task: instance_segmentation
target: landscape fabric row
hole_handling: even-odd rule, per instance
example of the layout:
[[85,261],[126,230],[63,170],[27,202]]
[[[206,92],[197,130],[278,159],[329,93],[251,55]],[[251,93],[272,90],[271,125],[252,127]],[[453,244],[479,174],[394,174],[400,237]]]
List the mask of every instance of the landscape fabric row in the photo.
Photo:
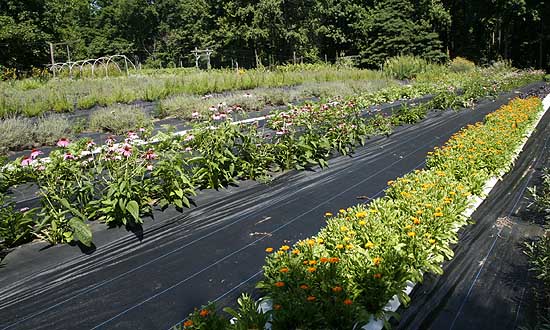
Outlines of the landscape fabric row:
[[142,232],[132,234],[116,230],[96,232],[94,240],[96,247],[84,254],[72,246],[64,245],[47,248],[43,242],[26,245],[9,254],[0,270],[0,329],[164,329],[183,319],[196,306],[216,300],[222,305],[231,304],[241,291],[249,291],[260,278],[264,257],[263,250],[268,246],[291,243],[315,233],[324,225],[323,214],[328,210],[335,210],[383,194],[387,181],[423,166],[426,153],[444,142],[463,126],[482,120],[484,116],[506,103],[516,94],[509,93],[493,102],[484,102],[473,110],[434,112],[417,125],[398,128],[392,136],[374,138],[358,149],[352,157],[340,157],[330,160],[328,169],[286,173],[267,184],[246,181],[222,191],[202,191],[196,199],[197,206],[182,213],[172,210],[155,215],[155,221],[146,222]]

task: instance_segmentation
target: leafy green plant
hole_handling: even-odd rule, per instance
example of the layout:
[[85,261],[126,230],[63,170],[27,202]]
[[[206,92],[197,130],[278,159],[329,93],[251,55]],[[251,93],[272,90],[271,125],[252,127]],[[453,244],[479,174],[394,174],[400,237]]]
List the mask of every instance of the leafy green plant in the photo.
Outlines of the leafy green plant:
[[475,69],[475,63],[472,62],[464,58],[460,57],[455,57],[449,64],[449,68],[451,72],[467,72],[471,71]]
[[243,293],[237,300],[238,309],[236,310],[230,307],[226,307],[222,310],[233,317],[232,322],[229,328],[235,330],[260,330],[265,329],[266,325],[270,319],[271,313],[263,311],[261,305],[262,301],[256,301],[250,295]]
[[33,236],[32,234],[34,223],[34,215],[37,209],[29,209],[27,208],[19,210],[15,210],[15,203],[11,201],[7,196],[0,192],[0,246],[4,246],[10,248],[27,242],[31,240]]
[[429,67],[429,63],[425,59],[415,56],[405,55],[393,57],[385,61],[383,67],[383,72],[389,76],[399,80],[408,79],[413,79],[419,74],[426,71]]
[[533,200],[530,206],[533,210],[542,214],[547,221],[550,220],[550,168],[545,168],[542,173],[542,183],[538,190],[536,186],[528,188],[528,190]]
[[150,126],[150,119],[145,114],[142,109],[136,106],[120,105],[106,108],[95,111],[91,114],[89,122],[89,127],[94,130],[104,131],[119,135],[123,134],[129,131],[135,131],[142,127]]

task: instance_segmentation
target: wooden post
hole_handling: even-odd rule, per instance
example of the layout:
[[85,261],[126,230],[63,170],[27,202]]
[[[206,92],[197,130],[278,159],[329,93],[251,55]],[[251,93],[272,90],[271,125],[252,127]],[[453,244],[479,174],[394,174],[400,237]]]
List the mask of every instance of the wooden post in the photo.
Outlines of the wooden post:
[[327,63],[327,54],[324,54],[324,59],[326,65]]
[[210,70],[211,68],[211,55],[212,51],[208,49],[206,50],[207,60],[207,70]]
[[48,43],[50,47],[50,51],[51,61],[52,67],[55,63],[54,56],[54,47],[53,43],[49,42]]
[[296,53],[297,52],[293,51],[293,64],[296,65]]

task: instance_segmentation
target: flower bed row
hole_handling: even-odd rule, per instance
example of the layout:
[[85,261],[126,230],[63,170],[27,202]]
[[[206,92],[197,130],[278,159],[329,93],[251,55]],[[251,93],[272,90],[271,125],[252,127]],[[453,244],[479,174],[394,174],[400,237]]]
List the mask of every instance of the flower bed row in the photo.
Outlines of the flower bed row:
[[258,285],[273,308],[266,314],[258,309],[259,305],[246,295],[240,298],[238,311],[227,309],[234,318],[231,323],[210,304],[192,313],[186,321],[177,327],[186,329],[263,329],[268,325],[273,329],[350,329],[362,327],[372,317],[385,320],[388,314],[383,307],[396,295],[402,303],[408,303],[409,298],[403,291],[408,281],[420,283],[424,272],[442,273],[441,262],[454,256],[449,244],[457,243],[457,230],[468,222],[463,214],[471,203],[471,196],[480,194],[487,179],[498,175],[510,167],[518,147],[541,113],[542,105],[539,98],[516,99],[486,117],[485,122],[468,126],[452,136],[446,144],[430,153],[427,158],[427,169],[416,171],[390,182],[385,197],[375,199],[367,205],[361,204],[326,215],[327,224],[316,236],[297,242],[293,247],[284,245],[277,249],[268,247],[263,279]]
[[[59,149],[53,151],[48,159],[42,159],[40,151],[34,150],[27,156],[4,167],[0,174],[0,192],[26,182],[38,185],[41,206],[35,209],[19,211],[2,196],[5,206],[0,213],[0,236],[6,246],[11,247],[29,241],[35,236],[55,244],[77,240],[87,245],[91,244],[92,236],[86,220],[100,220],[111,226],[133,226],[142,224],[142,216],[151,215],[154,206],[166,207],[170,205],[180,208],[186,207],[197,189],[222,187],[239,179],[266,179],[271,171],[303,168],[316,165],[326,166],[328,158],[335,153],[346,155],[372,135],[391,132],[391,126],[419,121],[430,107],[439,108],[437,103],[402,110],[393,117],[375,116],[364,119],[362,111],[367,101],[363,98],[359,104],[353,101],[343,101],[292,107],[269,118],[265,127],[246,124],[235,125],[231,123],[230,114],[218,109],[211,115],[215,118],[204,122],[197,118],[197,127],[183,136],[161,133],[150,140],[146,131],[138,134],[130,132],[126,140],[119,144],[110,139],[98,149],[92,141],[84,140],[69,144],[65,138],[58,142]],[[505,75],[496,79],[501,85],[510,87],[538,79],[538,73],[524,73],[511,76]],[[484,89],[476,89],[478,98],[487,94]]]

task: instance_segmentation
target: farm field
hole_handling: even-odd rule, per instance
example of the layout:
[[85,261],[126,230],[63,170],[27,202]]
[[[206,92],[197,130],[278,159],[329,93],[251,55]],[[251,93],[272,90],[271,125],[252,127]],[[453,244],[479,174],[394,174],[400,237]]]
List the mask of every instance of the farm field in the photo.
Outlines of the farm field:
[[[336,212],[340,208],[380,196],[390,180],[423,166],[426,153],[442,143],[463,126],[480,120],[516,94],[509,94],[492,102],[484,102],[473,110],[432,112],[420,123],[399,128],[389,137],[373,137],[351,157],[337,157],[328,161],[328,169],[303,172],[287,172],[268,184],[260,184],[249,181],[240,182],[238,186],[219,191],[201,190],[195,200],[196,207],[180,212],[170,209],[162,213],[153,211],[155,221],[146,221],[140,229],[132,233],[98,228],[94,230],[94,246],[88,256],[71,246],[59,246],[40,251],[46,244],[33,243],[8,254],[0,283],[2,296],[6,297],[0,306],[1,313],[12,316],[2,320],[2,327],[11,329],[80,327],[91,328],[167,328],[185,318],[194,307],[216,299],[222,305],[231,303],[240,292],[250,288],[259,278],[264,257],[263,250],[267,247],[293,243],[314,234],[324,225],[323,216],[327,211]],[[113,307],[106,311],[103,306],[117,302]]]

